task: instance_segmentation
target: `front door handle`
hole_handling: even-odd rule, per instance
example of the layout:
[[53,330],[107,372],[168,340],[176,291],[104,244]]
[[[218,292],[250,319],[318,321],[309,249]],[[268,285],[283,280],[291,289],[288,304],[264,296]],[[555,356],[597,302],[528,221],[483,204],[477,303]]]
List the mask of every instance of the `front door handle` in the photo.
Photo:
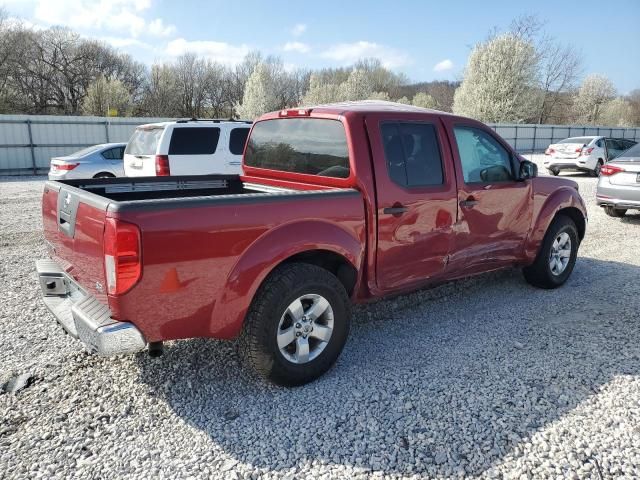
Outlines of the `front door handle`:
[[392,207],[388,207],[383,209],[383,213],[388,214],[394,215],[395,216],[399,216],[408,211],[408,208],[399,204],[395,203]]
[[469,197],[469,198],[460,202],[460,206],[463,208],[472,208],[479,203],[479,202],[472,197]]

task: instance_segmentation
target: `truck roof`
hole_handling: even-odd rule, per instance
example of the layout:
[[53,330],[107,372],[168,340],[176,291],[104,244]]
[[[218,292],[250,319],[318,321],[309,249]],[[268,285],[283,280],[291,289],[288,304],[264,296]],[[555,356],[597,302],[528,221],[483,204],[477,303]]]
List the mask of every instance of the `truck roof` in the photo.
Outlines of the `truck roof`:
[[311,107],[304,107],[316,112],[320,112],[338,114],[349,111],[370,113],[379,112],[402,112],[425,113],[434,113],[438,114],[449,115],[448,113],[433,109],[424,108],[411,105],[394,102],[378,100],[363,100],[359,101],[350,101],[319,105]]

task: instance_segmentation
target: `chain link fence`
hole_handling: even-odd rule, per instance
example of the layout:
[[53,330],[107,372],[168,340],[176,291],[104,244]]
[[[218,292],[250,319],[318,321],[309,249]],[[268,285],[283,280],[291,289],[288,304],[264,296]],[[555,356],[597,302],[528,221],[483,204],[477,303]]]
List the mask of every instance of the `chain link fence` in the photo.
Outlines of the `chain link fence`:
[[[40,116],[18,115],[0,115],[0,174],[29,174],[46,173],[49,169],[49,162],[52,157],[67,155],[82,148],[100,143],[127,142],[136,126],[147,123],[171,120],[166,118],[155,118],[141,117],[133,118]],[[640,141],[640,128],[632,128],[554,125],[516,124],[489,124],[493,129],[520,153],[534,153],[543,151],[550,144],[571,136],[603,136],[629,139]]]

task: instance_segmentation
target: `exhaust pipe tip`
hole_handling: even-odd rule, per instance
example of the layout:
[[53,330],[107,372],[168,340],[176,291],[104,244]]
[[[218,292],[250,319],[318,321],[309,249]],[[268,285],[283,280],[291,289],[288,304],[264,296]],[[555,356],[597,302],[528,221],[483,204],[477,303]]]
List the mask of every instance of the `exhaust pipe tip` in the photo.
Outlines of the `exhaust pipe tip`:
[[163,342],[161,341],[159,342],[150,342],[148,346],[148,351],[149,357],[153,358],[157,358],[163,355]]

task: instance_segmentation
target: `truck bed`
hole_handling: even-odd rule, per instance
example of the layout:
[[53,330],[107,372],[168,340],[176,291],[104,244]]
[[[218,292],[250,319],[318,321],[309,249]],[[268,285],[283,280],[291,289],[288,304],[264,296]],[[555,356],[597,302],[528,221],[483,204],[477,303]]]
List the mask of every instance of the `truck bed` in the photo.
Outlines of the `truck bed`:
[[[266,273],[264,265],[278,260],[274,247],[292,243],[289,253],[294,254],[296,248],[328,249],[335,238],[342,239],[357,250],[365,244],[365,209],[362,194],[355,189],[291,184],[286,188],[247,182],[238,176],[207,176],[170,178],[166,177],[47,181],[43,195],[43,224],[51,256],[70,279],[87,294],[109,308],[111,318],[134,323],[148,341],[196,337],[230,338],[238,334],[237,314],[231,319],[232,306],[250,292],[243,291]],[[109,217],[135,225],[140,229],[142,268],[141,279],[131,290],[115,297],[105,292],[104,227]],[[354,263],[362,254],[356,253]]]

